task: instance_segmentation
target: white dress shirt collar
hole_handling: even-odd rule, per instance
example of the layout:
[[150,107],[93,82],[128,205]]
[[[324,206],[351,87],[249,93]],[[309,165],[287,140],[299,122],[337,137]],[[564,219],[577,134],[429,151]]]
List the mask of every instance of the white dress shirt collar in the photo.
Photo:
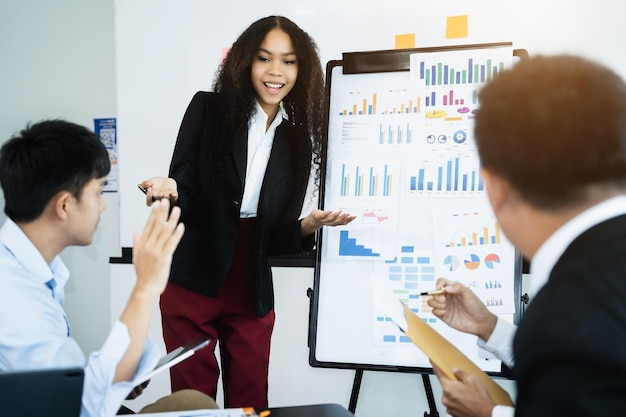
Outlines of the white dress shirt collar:
[[626,196],[618,196],[607,200],[590,208],[579,214],[562,226],[545,241],[540,247],[533,258],[531,264],[531,274],[533,277],[529,291],[531,298],[545,285],[553,268],[558,260],[573,241],[586,230],[601,222],[626,213]]
[[265,173],[270,156],[272,148],[274,136],[276,129],[287,116],[281,105],[274,119],[266,131],[268,116],[256,100],[255,111],[251,118],[248,133],[248,140],[246,174],[244,191],[240,213],[240,217],[255,217],[257,212],[258,203]]

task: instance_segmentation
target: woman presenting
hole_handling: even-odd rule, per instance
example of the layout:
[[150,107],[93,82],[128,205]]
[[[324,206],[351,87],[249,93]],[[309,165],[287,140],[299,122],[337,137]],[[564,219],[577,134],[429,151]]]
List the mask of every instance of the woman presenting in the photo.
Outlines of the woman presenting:
[[241,34],[218,70],[213,92],[197,92],[190,103],[181,124],[167,178],[157,177],[141,182],[147,190],[146,201],[149,206],[154,199],[167,198],[181,207],[186,232],[174,256],[169,282],[160,302],[164,338],[168,351],[198,336],[211,337],[211,348],[204,349],[171,370],[172,390],[195,388],[215,398],[220,370],[213,350],[219,339],[225,407],[267,407],[270,343],[274,322],[274,298],[270,257],[276,255],[298,254],[314,249],[315,231],[323,227],[349,224],[355,217],[340,211],[315,210],[300,220],[311,171],[318,180],[323,120],[323,73],[314,41],[292,21],[278,15],[257,20]]

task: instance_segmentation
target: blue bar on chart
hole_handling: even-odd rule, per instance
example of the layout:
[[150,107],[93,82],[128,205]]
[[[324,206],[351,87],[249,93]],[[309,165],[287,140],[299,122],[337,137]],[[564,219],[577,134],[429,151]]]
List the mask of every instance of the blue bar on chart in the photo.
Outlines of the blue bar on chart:
[[363,245],[357,244],[357,238],[351,238],[347,230],[342,230],[340,233],[339,252],[339,256],[352,256],[375,257],[381,257],[380,253],[376,253],[370,248],[368,248]]
[[430,96],[426,97],[425,98],[425,106],[428,107],[435,106],[437,105],[436,94],[435,92],[431,92]]
[[356,168],[356,177],[355,175],[356,181],[354,193],[355,196],[362,196],[363,190],[363,175],[360,175],[359,172],[360,167],[358,165]]
[[[441,165],[427,168],[425,167],[419,168],[416,176],[410,176],[409,181],[410,191],[438,191],[461,192],[484,191],[484,186],[482,178],[477,169],[472,169],[462,174],[460,167],[460,158],[456,157],[447,161]],[[432,178],[430,181],[425,178]]]
[[342,171],[341,178],[342,178],[340,194],[342,197],[348,195],[348,189],[350,181],[350,177],[346,173],[346,168],[345,164],[342,164]]

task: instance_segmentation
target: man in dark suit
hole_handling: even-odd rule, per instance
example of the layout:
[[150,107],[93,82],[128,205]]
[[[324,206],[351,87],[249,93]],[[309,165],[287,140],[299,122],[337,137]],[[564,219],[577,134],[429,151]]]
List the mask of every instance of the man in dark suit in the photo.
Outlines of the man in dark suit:
[[[532,263],[532,279],[544,283],[528,307],[513,340],[513,375],[517,382],[516,416],[626,416],[626,84],[617,74],[603,66],[578,57],[564,56],[530,58],[501,73],[480,91],[480,108],[476,116],[475,137],[491,205],[507,237]],[[429,301],[435,315],[456,328],[479,336],[481,345],[488,347],[506,339],[500,322],[462,285],[441,279],[437,286],[446,288],[444,295],[436,296]],[[493,416],[512,411],[497,408],[477,379],[459,369],[454,382],[435,370],[443,387],[442,402],[452,416]]]

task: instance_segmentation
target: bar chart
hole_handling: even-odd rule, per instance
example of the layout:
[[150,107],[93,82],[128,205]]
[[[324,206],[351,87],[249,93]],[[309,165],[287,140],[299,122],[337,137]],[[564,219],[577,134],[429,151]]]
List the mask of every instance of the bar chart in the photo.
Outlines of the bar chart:
[[409,145],[414,141],[413,134],[413,129],[410,123],[408,122],[402,124],[380,123],[379,124],[378,144],[383,145],[400,145],[404,144]]
[[440,158],[436,161],[432,161],[424,162],[423,166],[418,167],[416,174],[409,177],[409,189],[411,193],[422,192],[484,192],[485,190],[483,179],[480,175],[478,161],[474,158],[467,155],[458,155],[445,158]]
[[490,81],[495,75],[506,67],[506,62],[489,58],[483,60],[470,57],[465,60],[465,62],[460,61],[453,64],[440,61],[432,63],[423,60],[419,62],[419,79],[424,81],[426,86],[458,85],[475,84],[481,84]]
[[[461,228],[455,231],[449,240],[444,247],[473,246],[498,245],[502,243],[501,229],[499,223],[492,218],[490,218],[488,223],[476,230],[466,230],[465,228]],[[490,258],[489,261],[491,263],[495,262],[495,258]],[[463,216],[458,214],[453,217]]]
[[340,197],[368,197],[366,198],[390,197],[394,192],[394,175],[389,164],[382,163],[378,164],[363,164],[350,162],[336,163],[337,176],[340,183],[338,189]]
[[444,91],[431,91],[427,93],[424,99],[425,107],[442,106],[460,106],[460,108],[465,109],[464,112],[468,112],[471,110],[466,105],[476,106],[478,103],[478,91],[475,87],[461,93],[459,90],[447,89]]
[[418,114],[422,109],[422,99],[419,95],[412,93],[407,90],[388,90],[381,92],[364,93],[352,91],[348,93],[346,101],[343,106],[339,108],[338,116],[362,116],[385,115]]
[[351,237],[347,230],[340,231],[339,246],[339,256],[373,257],[379,257],[382,255],[371,248],[359,243],[356,238]]

